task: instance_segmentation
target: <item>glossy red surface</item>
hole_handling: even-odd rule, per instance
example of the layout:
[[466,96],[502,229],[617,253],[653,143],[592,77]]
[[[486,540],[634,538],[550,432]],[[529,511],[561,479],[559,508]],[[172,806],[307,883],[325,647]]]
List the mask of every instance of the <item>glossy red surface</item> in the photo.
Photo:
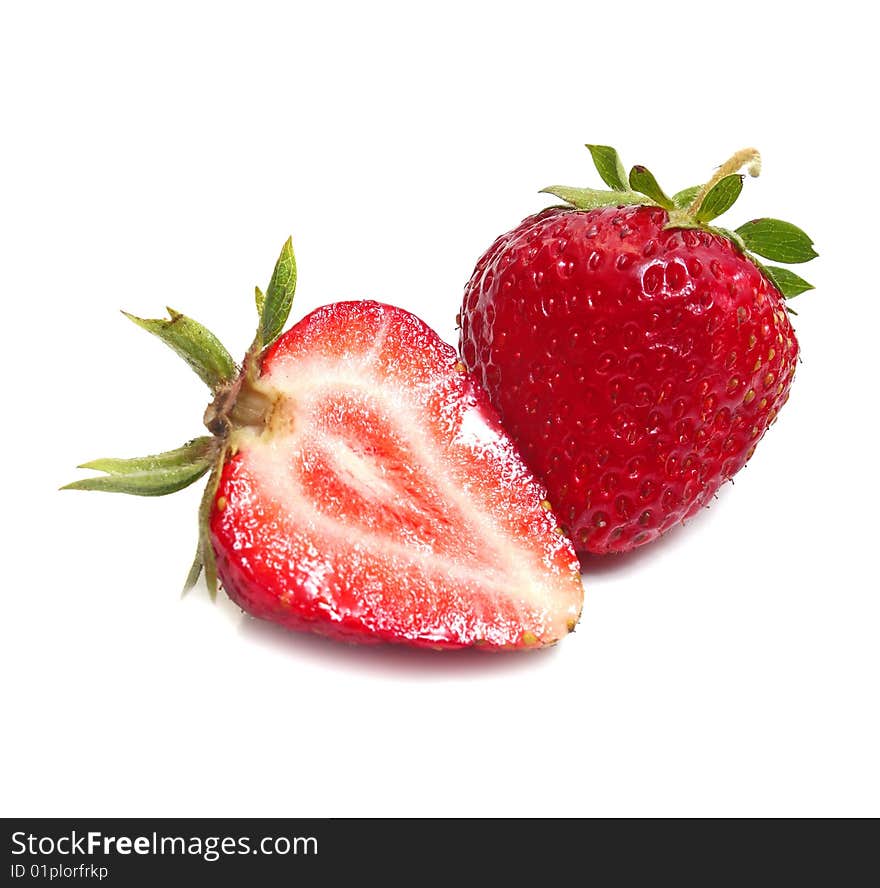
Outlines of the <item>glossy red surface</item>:
[[224,465],[209,522],[221,581],[229,596],[250,614],[288,626],[359,642],[387,641],[442,648],[482,645],[488,648],[534,647],[552,643],[572,629],[581,609],[582,590],[574,552],[543,505],[545,491],[528,471],[481,389],[459,363],[454,350],[418,319],[403,310],[373,302],[349,302],[318,309],[281,337],[263,360],[261,385],[277,400],[264,431],[236,432],[237,451]]
[[460,349],[465,363],[479,375],[506,428],[548,490],[553,507],[578,550],[597,553],[625,551],[651,541],[705,505],[723,482],[740,470],[787,398],[799,348],[780,294],[752,262],[725,238],[701,230],[663,229],[669,218],[662,208],[613,207],[584,212],[554,209],[537,214],[497,240],[480,260],[467,287],[462,308]]

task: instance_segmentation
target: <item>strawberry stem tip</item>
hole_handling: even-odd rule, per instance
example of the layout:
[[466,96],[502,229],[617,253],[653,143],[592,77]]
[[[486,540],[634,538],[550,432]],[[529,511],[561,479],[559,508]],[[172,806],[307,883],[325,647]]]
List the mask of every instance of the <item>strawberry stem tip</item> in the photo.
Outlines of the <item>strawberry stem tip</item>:
[[721,180],[739,172],[744,166],[751,177],[759,177],[762,163],[760,152],[754,148],[744,148],[737,152],[723,164],[718,167],[713,177],[697,191],[687,211],[690,215],[694,216],[708,194]]
[[609,146],[587,144],[599,176],[611,191],[555,185],[540,190],[558,197],[574,210],[587,211],[609,206],[648,205],[659,206],[668,212],[667,228],[701,229],[726,238],[754,263],[785,299],[791,299],[813,286],[789,269],[764,265],[758,257],[791,264],[806,262],[818,255],[813,248],[813,241],[805,232],[790,223],[770,218],[751,220],[733,231],[710,224],[734,205],[743,188],[743,168],[752,178],[760,175],[762,163],[759,151],[750,147],[739,150],[720,166],[706,183],[686,188],[668,197],[651,172],[643,165],[634,165],[628,176],[616,150]]
[[211,503],[219,478],[219,470],[226,457],[228,436],[236,428],[262,425],[272,406],[272,400],[253,385],[258,376],[262,355],[279,336],[287,323],[295,291],[297,275],[292,239],[288,238],[283,246],[265,294],[259,287],[255,287],[255,301],[259,319],[255,337],[240,368],[217,337],[203,325],[169,307],[167,319],[145,319],[123,311],[126,317],[161,340],[185,361],[215,395],[205,412],[204,423],[211,435],[197,438],[176,449],[160,454],[129,459],[101,459],[81,464],[79,468],[91,469],[105,474],[75,481],[60,488],[123,493],[141,496],[160,496],[170,494],[189,486],[210,471],[209,481],[199,511],[199,540],[195,557],[184,587],[184,592],[194,586],[203,570],[212,599],[216,594],[217,577],[213,551],[208,538],[207,525]]

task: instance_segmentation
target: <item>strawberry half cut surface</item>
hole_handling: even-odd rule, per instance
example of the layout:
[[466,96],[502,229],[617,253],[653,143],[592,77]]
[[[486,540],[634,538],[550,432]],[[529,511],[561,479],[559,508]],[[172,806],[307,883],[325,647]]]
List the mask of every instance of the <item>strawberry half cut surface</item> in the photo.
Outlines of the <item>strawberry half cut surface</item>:
[[[288,242],[267,294],[257,293],[262,325],[240,371],[228,372],[223,360],[212,360],[222,371],[204,421],[214,437],[198,439],[180,450],[141,460],[101,460],[86,465],[109,474],[69,486],[153,495],[172,491],[130,487],[139,474],[176,490],[213,467],[200,514],[200,544],[188,585],[193,585],[203,566],[210,589],[219,581],[231,599],[254,617],[354,642],[398,642],[432,648],[533,648],[552,644],[573,629],[580,614],[583,593],[577,558],[547,504],[544,489],[531,475],[478,384],[458,361],[455,351],[414,315],[401,309],[371,301],[341,302],[318,309],[278,338],[273,329],[282,326],[291,301],[277,298],[287,251],[295,274]],[[172,311],[172,321],[141,321],[182,353],[167,335],[173,324],[194,323]],[[265,319],[281,300],[282,323]],[[196,369],[212,361],[193,360],[192,350],[184,355]],[[199,326],[199,342],[211,335]]]

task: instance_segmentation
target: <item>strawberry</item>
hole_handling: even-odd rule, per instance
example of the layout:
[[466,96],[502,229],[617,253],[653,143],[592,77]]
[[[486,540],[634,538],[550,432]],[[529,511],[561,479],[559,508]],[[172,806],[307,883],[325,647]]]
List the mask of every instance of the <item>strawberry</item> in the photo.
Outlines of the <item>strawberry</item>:
[[608,146],[587,146],[609,191],[555,186],[544,190],[566,202],[533,215],[497,240],[479,261],[465,291],[460,317],[460,352],[467,367],[479,375],[506,428],[549,493],[558,518],[579,552],[623,552],[651,541],[699,510],[744,464],[788,397],[799,349],[784,301],[812,287],[787,268],[763,265],[754,255],[791,264],[814,258],[811,238],[793,225],[773,219],[756,219],[733,231],[715,227],[713,220],[731,207],[742,189],[742,167],[757,175],[761,158],[753,148],[738,153],[707,183],[667,197],[645,166],[635,166],[627,178],[616,151]]
[[169,320],[132,319],[179,352],[215,393],[204,420],[211,434],[160,456],[129,460],[99,460],[84,465],[107,474],[74,482],[69,488],[156,495],[173,492],[211,472],[200,512],[200,545],[185,587],[192,588],[203,568],[213,595],[218,579],[229,596],[248,613],[295,630],[306,630],[354,642],[396,642],[439,648],[529,648],[552,644],[574,628],[583,602],[577,557],[547,507],[544,488],[530,474],[480,387],[458,360],[455,351],[413,314],[378,302],[343,302],[317,309],[281,336],[297,278],[290,240],[286,242],[266,295],[257,289],[260,328],[240,371],[218,340],[201,325],[169,309]]

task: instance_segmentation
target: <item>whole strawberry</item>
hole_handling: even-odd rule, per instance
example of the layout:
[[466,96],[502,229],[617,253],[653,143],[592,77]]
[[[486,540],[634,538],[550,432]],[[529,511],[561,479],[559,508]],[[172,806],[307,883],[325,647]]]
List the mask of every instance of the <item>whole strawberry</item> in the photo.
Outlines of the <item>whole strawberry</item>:
[[188,362],[214,393],[203,420],[210,433],[175,450],[141,459],[102,459],[83,465],[106,474],[67,485],[72,488],[155,496],[174,492],[211,473],[199,514],[199,545],[186,587],[194,585],[203,569],[212,595],[219,579],[230,598],[255,617],[353,642],[396,642],[435,648],[525,649],[552,644],[575,627],[583,597],[577,558],[547,507],[544,490],[528,470],[477,382],[467,373],[453,350],[412,313],[373,301],[341,302],[319,308],[282,335],[297,279],[291,243],[287,241],[265,295],[257,289],[258,331],[240,369],[217,339],[199,323],[169,309],[170,319],[131,319],[165,341]]
[[667,197],[647,168],[635,166],[627,177],[615,149],[591,144],[591,156],[610,191],[561,187],[543,189],[567,202],[529,217],[495,242],[480,259],[465,291],[460,317],[460,351],[465,364],[480,377],[505,426],[540,479],[546,484],[554,510],[577,550],[594,553],[623,552],[649,542],[699,510],[744,465],[787,398],[799,351],[784,301],[812,287],[787,268],[763,265],[754,255],[785,263],[800,263],[816,257],[810,238],[794,225],[774,219],[757,219],[731,232],[712,223],[732,206],[742,190],[742,167],[757,176],[761,159],[753,148],[736,153],[709,182]]

